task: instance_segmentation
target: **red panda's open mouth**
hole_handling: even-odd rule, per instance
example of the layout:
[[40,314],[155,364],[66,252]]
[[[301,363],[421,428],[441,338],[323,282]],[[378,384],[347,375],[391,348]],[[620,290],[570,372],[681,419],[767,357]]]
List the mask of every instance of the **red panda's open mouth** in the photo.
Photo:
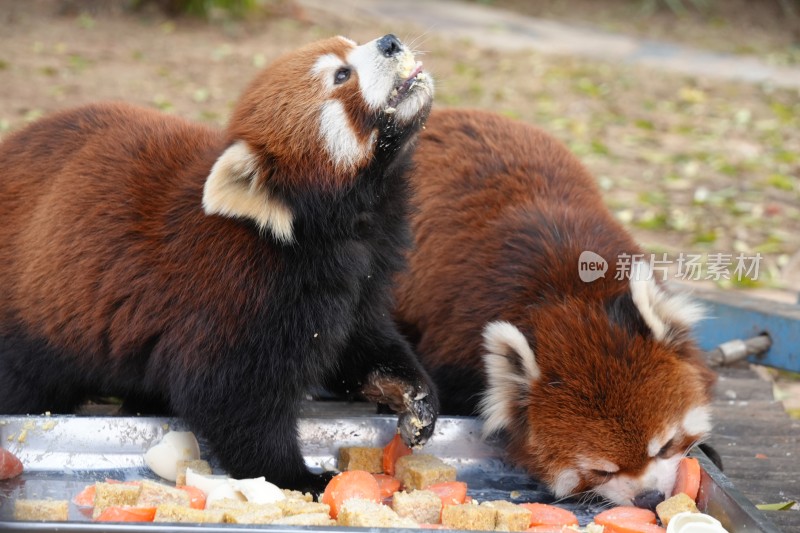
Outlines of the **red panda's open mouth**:
[[407,95],[411,89],[418,81],[418,76],[423,73],[423,67],[421,62],[417,62],[408,77],[397,87],[393,91],[388,103],[392,107],[398,105]]

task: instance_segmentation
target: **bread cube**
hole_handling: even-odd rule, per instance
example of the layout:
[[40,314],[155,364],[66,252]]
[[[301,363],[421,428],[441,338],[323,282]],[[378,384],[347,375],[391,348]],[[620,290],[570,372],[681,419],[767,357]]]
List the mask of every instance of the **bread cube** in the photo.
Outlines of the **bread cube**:
[[209,463],[204,460],[181,460],[177,462],[177,470],[176,485],[186,485],[186,472],[187,468],[191,468],[194,472],[205,475],[212,475],[212,469]]
[[237,509],[229,509],[224,511],[225,523],[250,524],[267,524],[283,517],[283,514],[280,508],[272,504],[253,504],[249,502],[240,502],[251,505]]
[[14,519],[20,521],[67,521],[69,502],[65,500],[47,500],[19,499],[14,502]]
[[152,481],[146,480],[141,482],[141,490],[137,499],[135,505],[139,507],[157,507],[163,504],[176,504],[174,505],[189,507],[191,499],[187,491]]
[[410,518],[419,523],[438,524],[441,518],[442,504],[441,498],[433,492],[425,490],[415,490],[408,492],[404,491],[395,493],[392,501],[392,508],[399,516]]
[[287,499],[298,499],[303,500],[309,502],[313,502],[314,498],[312,494],[308,493],[303,493],[299,491],[288,489],[281,489],[284,494],[285,494]]
[[497,508],[469,503],[458,505],[448,505],[443,507],[442,514],[442,525],[451,529],[474,530],[482,530],[489,531],[494,530],[497,518]]
[[666,527],[673,516],[682,512],[690,512],[695,513],[699,512],[693,499],[685,493],[678,493],[660,503],[656,506],[656,512],[663,525]]
[[279,507],[285,516],[292,516],[302,514],[330,513],[330,506],[327,504],[319,502],[309,502],[304,500],[292,499],[287,499],[277,502],[275,505]]
[[343,447],[339,449],[339,453],[338,466],[340,471],[353,470],[362,470],[373,473],[383,473],[383,449],[372,447],[354,447]]
[[359,527],[384,527],[415,528],[419,525],[413,520],[399,516],[392,509],[382,504],[368,500],[354,498],[345,501],[339,510],[337,520],[338,524],[342,526]]
[[448,465],[438,458],[427,454],[411,454],[397,459],[395,467],[395,477],[400,480],[406,490],[420,489],[424,489],[433,484],[441,482],[451,481],[455,481],[456,477],[456,468]]
[[328,513],[310,513],[306,514],[299,514],[291,516],[286,516],[276,520],[271,524],[295,526],[335,526],[337,522],[332,519]]
[[157,506],[154,522],[200,523],[224,523],[224,512],[211,510],[201,510],[172,503],[165,503]]
[[95,485],[95,494],[93,514],[93,518],[97,518],[107,507],[116,506],[132,506],[136,505],[141,491],[141,484],[111,483],[97,482]]
[[497,512],[495,525],[494,529],[498,531],[524,531],[530,527],[531,515],[531,511],[521,506],[505,501],[499,500],[497,501],[490,501],[481,503],[481,505],[495,509]]

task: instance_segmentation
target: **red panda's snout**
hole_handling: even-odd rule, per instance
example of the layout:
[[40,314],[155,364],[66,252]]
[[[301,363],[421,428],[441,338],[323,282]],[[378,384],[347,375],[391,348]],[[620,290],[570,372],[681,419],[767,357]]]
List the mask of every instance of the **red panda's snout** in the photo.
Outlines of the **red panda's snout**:
[[484,330],[484,360],[488,386],[480,406],[487,433],[502,429],[508,436],[510,457],[548,485],[557,498],[591,492],[617,504],[652,508],[672,492],[679,461],[693,445],[705,438],[711,429],[709,391],[714,377],[698,360],[694,345],[687,338],[689,324],[698,318],[701,311],[681,296],[669,295],[652,281],[630,281],[630,290],[602,306],[570,296],[530,312],[530,316],[489,323]]

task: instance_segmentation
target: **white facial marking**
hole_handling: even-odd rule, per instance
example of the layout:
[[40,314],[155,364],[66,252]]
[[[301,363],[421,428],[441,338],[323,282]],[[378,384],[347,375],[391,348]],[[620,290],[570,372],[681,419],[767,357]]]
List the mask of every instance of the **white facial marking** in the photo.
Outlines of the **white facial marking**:
[[563,497],[571,494],[578,485],[580,481],[580,476],[574,469],[565,469],[557,474],[552,484],[551,488],[554,494],[558,497]]
[[[539,379],[540,371],[533,353],[524,335],[513,325],[507,322],[493,322],[486,325],[483,335],[486,353],[483,357],[488,385],[483,397],[479,404],[479,409],[484,420],[483,433],[488,435],[509,425],[512,421],[514,402],[528,391],[532,382]],[[518,370],[521,365],[522,373]]]
[[679,453],[667,459],[653,459],[641,476],[637,477],[626,475],[619,475],[611,477],[608,481],[597,486],[594,490],[597,494],[619,505],[632,505],[636,495],[649,490],[657,490],[665,494],[669,494],[674,486],[678,464],[681,458]]
[[328,92],[329,92],[335,87],[334,76],[336,70],[346,65],[345,64],[340,57],[334,54],[327,54],[318,58],[311,70],[312,74],[322,80]]
[[610,473],[614,473],[619,471],[619,466],[612,462],[607,460],[597,458],[593,459],[589,458],[579,458],[576,462],[581,470],[586,471],[593,470],[598,471],[602,471]]
[[230,146],[217,160],[205,182],[202,202],[205,213],[209,215],[218,215],[235,218],[239,217],[253,220],[261,230],[269,230],[278,241],[291,242],[293,238],[292,224],[293,215],[290,209],[278,199],[270,196],[267,191],[257,185],[258,169],[257,159],[245,142],[239,141]]
[[663,447],[665,445],[673,438],[677,432],[677,428],[673,427],[668,429],[666,433],[659,436],[653,438],[648,444],[648,457],[655,457]]
[[689,435],[704,435],[710,432],[712,427],[710,407],[706,406],[698,406],[687,411],[682,424],[684,431]]
[[344,171],[351,171],[359,165],[368,156],[371,145],[360,142],[356,134],[351,127],[347,113],[342,103],[337,100],[327,100],[321,108],[320,132],[330,157],[337,169]]
[[390,94],[396,82],[397,63],[395,59],[385,57],[379,51],[376,39],[355,48],[347,54],[347,62],[355,68],[358,74],[361,93],[369,108],[374,111],[382,109],[386,104]]
[[630,288],[633,301],[645,322],[649,326],[657,340],[670,341],[675,332],[674,326],[689,328],[704,317],[705,313],[702,306],[694,302],[686,294],[669,294],[658,286],[648,264],[642,261],[634,261],[631,267],[630,280]]

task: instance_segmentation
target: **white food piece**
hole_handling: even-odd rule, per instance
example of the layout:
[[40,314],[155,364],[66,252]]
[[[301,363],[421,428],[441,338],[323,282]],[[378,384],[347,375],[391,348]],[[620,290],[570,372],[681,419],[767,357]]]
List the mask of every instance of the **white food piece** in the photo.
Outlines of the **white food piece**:
[[729,533],[721,524],[718,520],[708,515],[702,513],[686,512],[681,512],[671,518],[667,527],[667,533]]
[[286,499],[286,496],[278,486],[266,481],[264,477],[238,480],[232,479],[229,481],[230,485],[244,495],[248,502],[260,504],[266,504],[275,503]]
[[206,506],[208,506],[214,502],[227,499],[241,501],[246,501],[245,496],[231,484],[232,479],[228,479],[226,482],[221,484],[216,487],[207,495],[206,502]]
[[192,432],[170,431],[164,435],[161,441],[146,452],[144,458],[147,465],[151,470],[161,477],[174,482],[177,477],[177,462],[184,460],[196,460],[200,459],[199,445],[196,438]]
[[227,485],[231,479],[225,475],[207,475],[196,472],[190,468],[187,468],[186,473],[186,485],[197,488],[203,492],[207,497],[215,489],[221,485]]

